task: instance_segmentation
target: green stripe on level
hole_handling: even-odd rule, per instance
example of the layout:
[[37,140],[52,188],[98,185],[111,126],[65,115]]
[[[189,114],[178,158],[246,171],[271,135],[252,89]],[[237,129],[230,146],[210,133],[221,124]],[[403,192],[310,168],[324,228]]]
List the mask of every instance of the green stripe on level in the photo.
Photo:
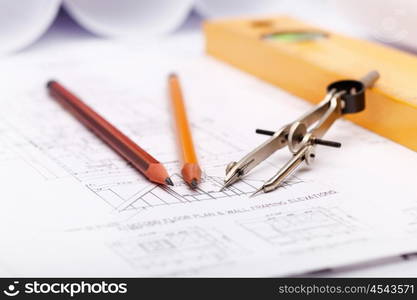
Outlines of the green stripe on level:
[[325,33],[319,32],[276,32],[274,33],[268,34],[263,36],[263,39],[282,42],[295,42],[304,41],[315,40],[319,39],[324,38],[327,36]]

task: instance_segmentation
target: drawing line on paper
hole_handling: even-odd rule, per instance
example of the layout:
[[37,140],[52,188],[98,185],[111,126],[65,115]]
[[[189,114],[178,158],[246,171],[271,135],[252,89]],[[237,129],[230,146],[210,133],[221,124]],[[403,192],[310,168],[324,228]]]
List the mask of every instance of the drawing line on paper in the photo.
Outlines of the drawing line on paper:
[[405,215],[408,219],[408,230],[412,232],[417,232],[417,206],[415,207],[410,207],[406,209],[403,210],[403,211]]
[[[125,201],[117,207],[118,211],[146,208],[165,205],[213,200],[251,194],[263,183],[259,180],[245,179],[241,180],[232,186],[220,191],[223,185],[223,178],[215,176],[203,176],[202,181],[196,190],[191,190],[183,181],[179,174],[175,174],[171,177],[175,183],[173,187],[152,186],[148,189],[140,192],[132,198]],[[282,188],[288,188],[303,182],[299,177],[292,176],[283,184]],[[110,193],[107,189],[104,193]]]

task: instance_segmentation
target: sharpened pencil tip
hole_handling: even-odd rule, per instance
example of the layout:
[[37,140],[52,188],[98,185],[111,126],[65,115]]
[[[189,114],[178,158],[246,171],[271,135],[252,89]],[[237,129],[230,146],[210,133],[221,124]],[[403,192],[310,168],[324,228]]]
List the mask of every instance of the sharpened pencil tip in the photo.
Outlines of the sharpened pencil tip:
[[190,184],[193,189],[195,189],[198,185],[198,180],[194,178],[194,180],[193,178]]
[[170,72],[172,73],[169,73],[168,77],[171,78],[177,77],[177,74],[174,72]]
[[168,185],[173,186],[174,186],[174,184],[171,178],[169,177],[165,179],[165,181]]

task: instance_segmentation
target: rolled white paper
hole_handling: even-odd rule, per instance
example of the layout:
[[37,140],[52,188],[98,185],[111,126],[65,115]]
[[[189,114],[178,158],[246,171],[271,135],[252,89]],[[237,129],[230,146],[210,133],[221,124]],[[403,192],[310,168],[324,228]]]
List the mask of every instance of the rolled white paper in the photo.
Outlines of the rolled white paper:
[[204,16],[212,18],[213,17],[224,17],[246,15],[271,14],[280,11],[287,1],[283,0],[256,0],[258,1],[250,0],[197,0],[195,5],[198,12]]
[[140,37],[166,33],[176,29],[185,19],[191,10],[194,0],[154,0],[150,1],[142,0],[125,0],[121,1],[117,0],[65,0],[64,4],[69,14],[84,27],[93,33],[103,36],[133,36]]
[[15,51],[23,48],[30,44],[46,31],[55,18],[60,6],[61,0],[28,0],[22,1],[0,0],[0,53],[6,53]]

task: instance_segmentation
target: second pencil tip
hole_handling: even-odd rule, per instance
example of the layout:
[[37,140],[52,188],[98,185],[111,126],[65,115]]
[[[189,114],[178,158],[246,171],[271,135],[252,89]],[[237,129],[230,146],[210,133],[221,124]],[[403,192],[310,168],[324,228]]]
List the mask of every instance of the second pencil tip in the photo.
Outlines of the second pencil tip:
[[194,180],[193,178],[190,184],[193,189],[195,189],[198,185],[198,180],[194,178]]

